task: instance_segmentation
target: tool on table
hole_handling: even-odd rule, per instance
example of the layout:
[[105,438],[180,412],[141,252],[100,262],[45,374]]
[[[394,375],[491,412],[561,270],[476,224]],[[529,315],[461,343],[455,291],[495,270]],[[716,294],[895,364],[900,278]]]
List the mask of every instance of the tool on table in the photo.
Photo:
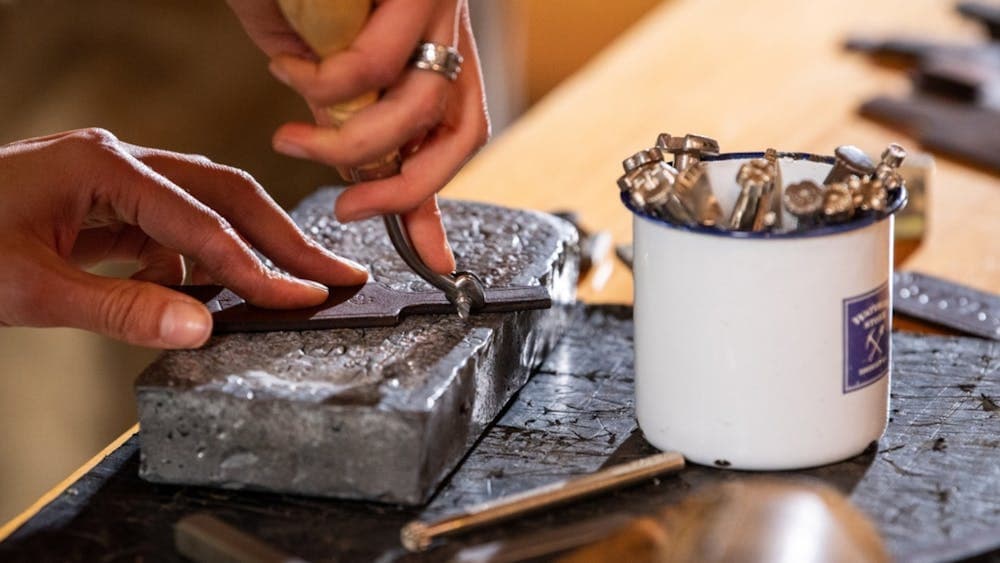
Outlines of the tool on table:
[[[372,8],[372,0],[279,0],[279,6],[290,24],[318,55],[326,56],[346,48],[362,29]],[[444,293],[462,318],[467,318],[472,311],[478,311],[484,307],[486,298],[482,281],[474,273],[458,271],[446,276],[437,273],[426,265],[414,248],[401,217],[394,214],[384,216],[384,222],[390,238],[399,255],[413,271],[430,284]],[[349,179],[356,182],[380,179],[400,173],[401,159],[397,150],[373,162],[351,169]],[[363,108],[377,101],[379,92],[369,92],[349,101],[326,109],[322,125],[338,127]],[[448,51],[442,64],[451,65],[446,70],[457,76],[461,59],[457,52]],[[425,67],[437,71],[437,66]]]
[[905,38],[878,40],[852,38],[845,43],[848,49],[866,53],[877,60],[907,70],[913,79],[913,93],[907,98],[876,97],[865,102],[860,109],[862,115],[900,129],[917,137],[924,146],[1000,172],[1000,136],[995,134],[1000,124],[1000,45],[997,41],[1000,28],[1000,8],[972,1],[957,4],[958,11],[984,25],[994,41],[962,44],[949,44]]
[[675,452],[665,452],[605,469],[592,474],[551,484],[511,496],[471,506],[456,514],[428,522],[417,520],[408,523],[401,531],[400,536],[403,546],[410,551],[422,551],[429,548],[435,538],[465,531],[526,514],[533,511],[628,485],[666,473],[679,471],[685,467],[684,457]]
[[[454,312],[454,305],[447,296],[437,291],[399,291],[377,281],[357,286],[330,287],[328,300],[318,306],[292,310],[265,309],[253,306],[231,291],[216,285],[199,285],[173,286],[174,289],[200,300],[206,305],[213,317],[213,332],[217,333],[309,330],[382,326],[391,326],[399,323],[403,316],[422,314],[446,314]],[[502,288],[487,288],[484,294],[484,303],[476,313],[497,313],[550,308],[552,299],[544,286],[521,286]]]
[[893,311],[911,317],[947,327],[973,336],[1000,341],[1000,296],[981,291],[937,277],[916,272],[902,271],[894,273],[894,290]]
[[747,562],[792,561],[804,563],[832,563],[841,561],[880,563],[891,560],[873,524],[839,492],[823,484],[802,480],[766,478],[752,478],[732,481],[697,491],[676,505],[639,518],[604,540],[578,550],[558,560],[562,563],[593,563],[617,560],[638,563],[661,563],[742,561]]
[[303,560],[287,554],[240,530],[206,513],[198,513],[181,518],[174,526],[174,540],[177,551],[185,557],[197,563],[307,563]]
[[[650,215],[680,226],[697,226],[716,230],[772,233],[801,232],[827,225],[845,223],[859,216],[886,215],[891,192],[898,194],[905,184],[899,170],[907,151],[897,144],[889,144],[876,165],[862,150],[850,145],[836,147],[834,164],[821,185],[809,180],[795,182],[785,187],[782,180],[780,157],[794,153],[782,153],[769,147],[761,157],[747,160],[738,170],[734,183],[740,188],[726,221],[714,191],[727,186],[711,186],[704,159],[719,158],[719,144],[708,137],[689,134],[678,138],[663,132],[658,136],[655,147],[637,152],[622,163],[626,173],[618,179],[618,186],[632,206]],[[783,208],[798,220],[793,224],[783,220]],[[676,167],[663,161],[666,153],[674,154]]]

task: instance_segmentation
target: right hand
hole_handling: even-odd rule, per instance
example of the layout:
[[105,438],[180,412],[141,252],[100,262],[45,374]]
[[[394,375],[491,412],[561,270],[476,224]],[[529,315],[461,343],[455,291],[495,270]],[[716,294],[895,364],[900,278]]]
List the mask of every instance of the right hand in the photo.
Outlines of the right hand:
[[[285,20],[275,0],[227,0],[253,41],[272,59],[270,69],[277,78],[297,91],[320,117],[323,108],[342,103],[369,91],[383,92],[380,100],[358,112],[338,129],[303,123],[286,123],[274,134],[273,145],[278,152],[325,163],[342,170],[370,162],[399,148],[403,158],[401,173],[381,180],[360,183],[348,188],[336,201],[337,219],[346,222],[392,213],[401,213],[415,247],[428,266],[442,274],[453,272],[456,265],[445,234],[435,196],[488,139],[490,128],[479,61],[472,32],[467,0],[377,0],[367,23],[349,47],[319,60]],[[414,69],[408,64],[417,45],[423,40],[456,47],[464,58],[463,69],[454,83],[437,73]]]
[[[212,321],[207,309],[197,300],[157,284],[181,284],[185,275],[182,255],[190,257],[208,278],[230,288],[253,304],[273,308],[296,308],[318,305],[328,297],[327,285],[354,285],[367,281],[367,272],[359,265],[331,254],[304,235],[247,172],[217,164],[203,157],[125,144],[103,129],[85,129],[16,142],[0,147],[0,255],[5,260],[0,272],[0,326],[73,327],[94,331],[134,344],[162,348],[189,348],[201,346],[210,336]],[[82,268],[107,260],[139,261],[141,270],[127,280],[92,275]],[[271,257],[282,268],[309,281],[270,270],[256,257],[250,245]]]

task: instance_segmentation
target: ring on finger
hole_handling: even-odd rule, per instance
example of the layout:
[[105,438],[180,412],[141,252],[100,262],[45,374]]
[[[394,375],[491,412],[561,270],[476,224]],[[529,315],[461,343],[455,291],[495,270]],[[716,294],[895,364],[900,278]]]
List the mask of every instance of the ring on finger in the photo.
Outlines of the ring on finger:
[[430,42],[422,42],[416,49],[411,59],[411,65],[415,68],[439,73],[451,81],[455,80],[460,72],[463,58],[456,48]]

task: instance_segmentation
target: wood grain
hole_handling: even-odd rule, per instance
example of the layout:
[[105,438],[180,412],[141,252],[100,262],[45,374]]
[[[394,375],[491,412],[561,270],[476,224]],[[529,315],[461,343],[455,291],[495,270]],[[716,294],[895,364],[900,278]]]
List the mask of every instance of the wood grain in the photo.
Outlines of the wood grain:
[[[609,229],[618,243],[631,240],[631,217],[618,201],[616,184],[622,158],[652,144],[658,132],[698,132],[718,138],[724,151],[757,150],[770,146],[780,149],[830,153],[838,144],[854,144],[876,154],[891,140],[917,150],[916,141],[861,118],[855,111],[863,100],[880,93],[903,95],[908,89],[905,77],[841,49],[848,34],[907,34],[948,39],[978,37],[978,30],[953,14],[950,4],[929,0],[889,0],[875,3],[850,0],[728,2],[723,0],[665,2],[573,77],[551,93],[476,157],[448,187],[444,195],[545,210],[572,209],[580,212],[585,227]],[[939,158],[936,180],[930,188],[929,229],[922,246],[907,258],[903,266],[965,283],[984,290],[1000,293],[1000,184],[994,176]],[[581,287],[581,298],[597,302],[631,302],[631,275],[618,265],[602,292]]]

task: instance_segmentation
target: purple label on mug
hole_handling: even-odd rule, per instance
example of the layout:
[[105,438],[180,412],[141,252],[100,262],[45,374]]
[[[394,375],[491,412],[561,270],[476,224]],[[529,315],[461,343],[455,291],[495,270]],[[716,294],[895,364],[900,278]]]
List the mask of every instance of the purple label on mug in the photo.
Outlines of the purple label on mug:
[[879,380],[888,373],[890,352],[890,300],[888,282],[869,292],[843,300],[844,322],[844,369],[843,390],[845,394],[867,386]]

